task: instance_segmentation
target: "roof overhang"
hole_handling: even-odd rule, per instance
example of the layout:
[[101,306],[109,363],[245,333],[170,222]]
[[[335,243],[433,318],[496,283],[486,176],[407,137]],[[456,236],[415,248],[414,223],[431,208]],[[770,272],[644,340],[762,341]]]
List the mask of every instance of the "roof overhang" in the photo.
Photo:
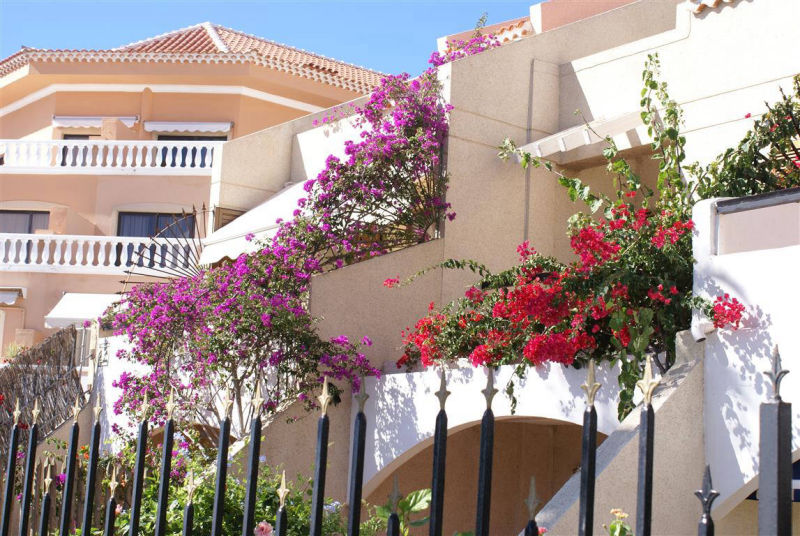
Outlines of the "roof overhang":
[[[290,220],[298,206],[298,200],[307,196],[304,187],[304,183],[297,183],[282,190],[266,201],[245,213],[230,223],[212,233],[203,240],[203,249],[201,253],[199,263],[207,265],[218,262],[225,258],[236,259],[240,254],[253,252],[259,249],[258,241],[274,236],[278,229],[279,225],[276,220]],[[253,235],[249,241],[247,235]]]
[[650,143],[651,139],[647,132],[647,128],[642,121],[640,112],[633,112],[608,120],[600,120],[567,129],[524,145],[520,149],[529,153],[535,157],[548,160],[560,165],[567,165],[584,160],[602,156],[602,152],[606,145],[606,138],[611,138],[619,150],[624,150],[642,146]]
[[81,323],[88,320],[94,320],[98,318],[113,304],[119,301],[121,296],[116,294],[71,293],[65,293],[56,305],[45,317],[45,328],[62,328]]

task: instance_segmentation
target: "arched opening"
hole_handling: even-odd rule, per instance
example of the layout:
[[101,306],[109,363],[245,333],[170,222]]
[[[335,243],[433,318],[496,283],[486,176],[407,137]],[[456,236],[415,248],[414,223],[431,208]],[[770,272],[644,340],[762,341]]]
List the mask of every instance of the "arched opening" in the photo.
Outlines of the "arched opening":
[[[516,534],[523,530],[528,518],[527,510],[523,502],[528,494],[531,475],[536,477],[537,495],[543,506],[580,466],[582,428],[574,423],[537,417],[499,417],[495,424],[491,510],[491,534]],[[474,530],[476,506],[480,436],[480,422],[476,421],[451,429],[448,434],[443,535]],[[433,439],[428,439],[405,453],[377,474],[365,487],[365,500],[372,504],[386,504],[396,474],[402,494],[431,486]],[[413,534],[427,534],[428,526],[411,530]],[[597,442],[601,443],[606,436],[598,432]]]

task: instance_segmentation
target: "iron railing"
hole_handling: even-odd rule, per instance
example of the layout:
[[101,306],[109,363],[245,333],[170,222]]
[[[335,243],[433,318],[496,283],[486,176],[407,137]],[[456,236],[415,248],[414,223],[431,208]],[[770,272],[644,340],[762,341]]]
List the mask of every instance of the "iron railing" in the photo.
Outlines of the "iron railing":
[[[771,371],[767,372],[773,383],[773,397],[761,405],[760,448],[759,534],[763,536],[791,533],[791,406],[780,398],[780,382],[786,372],[781,369],[779,355],[775,352]],[[651,365],[648,359],[643,380],[637,383],[643,395],[640,411],[638,484],[635,532],[637,536],[650,535],[651,527],[655,412],[652,405],[652,396],[659,382],[653,378]],[[595,394],[600,387],[594,376],[594,363],[589,363],[587,382],[582,387],[587,395],[582,450],[578,535],[592,536],[593,529],[597,414],[594,409]],[[493,371],[489,368],[486,388],[482,391],[487,403],[481,424],[475,536],[488,536],[490,532],[494,422],[492,400],[495,394]],[[442,370],[441,387],[436,394],[440,402],[434,438],[429,536],[441,536],[444,503],[447,427],[445,374]],[[359,535],[359,511],[362,492],[366,418],[363,405],[368,397],[364,392],[357,395],[358,407],[353,428],[353,451],[348,494],[350,505],[347,535]],[[312,536],[320,535],[326,479],[329,420],[326,409],[331,400],[326,379],[321,396],[310,524]],[[259,388],[252,400],[255,416],[251,423],[250,449],[245,473],[247,480],[242,536],[253,535],[262,423],[259,414],[264,402]],[[226,404],[220,427],[211,536],[222,536],[222,515],[225,510],[225,484],[230,424],[230,404]],[[38,403],[33,412],[28,437],[18,535],[27,535],[31,521],[34,466],[40,429]],[[171,416],[174,405],[170,399],[164,434],[156,518],[155,536],[163,536],[169,499],[169,481],[175,424]],[[129,536],[139,536],[145,468],[145,454],[149,430],[146,416],[139,424],[131,500]],[[92,527],[99,449],[100,427],[99,406],[95,411],[85,489],[82,534],[89,534]],[[59,527],[61,536],[68,535],[73,501],[76,490],[75,473],[79,424],[74,422],[70,437]],[[21,428],[17,411],[10,437],[0,536],[9,536],[13,493],[13,477]],[[701,489],[696,492],[702,506],[697,535],[711,536],[715,533],[710,507],[718,493],[713,489],[710,468],[706,465]],[[529,521],[520,531],[527,536],[539,534],[535,516],[538,502],[533,477],[528,499]],[[114,535],[116,473],[111,480],[104,524],[104,536]],[[287,535],[285,474],[278,492],[280,505],[276,516],[275,535]],[[195,483],[190,473],[188,497],[183,519],[183,535],[192,535],[194,522],[193,491]],[[50,513],[50,481],[47,477],[40,509],[40,535],[46,535]],[[400,523],[396,511],[399,494],[396,477],[391,502],[394,512],[388,519],[387,535],[399,535]]]

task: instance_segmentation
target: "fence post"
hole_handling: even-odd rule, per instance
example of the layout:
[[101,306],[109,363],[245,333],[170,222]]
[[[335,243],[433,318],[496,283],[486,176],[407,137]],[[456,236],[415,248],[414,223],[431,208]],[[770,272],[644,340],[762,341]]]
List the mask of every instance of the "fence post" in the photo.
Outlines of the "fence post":
[[277,492],[279,499],[279,508],[276,517],[276,525],[275,530],[276,536],[286,536],[288,529],[288,522],[285,507],[285,502],[289,491],[286,485],[285,471],[282,471],[281,484]]
[[101,426],[99,419],[102,408],[98,394],[94,411],[94,422],[90,447],[90,457],[88,463],[83,516],[81,535],[87,535],[91,533],[92,518],[94,506],[95,494],[95,487],[97,475],[97,469],[99,453]]
[[166,406],[167,414],[167,420],[165,425],[162,449],[160,482],[159,484],[155,531],[155,536],[163,536],[166,530],[169,488],[170,480],[171,462],[174,438],[174,426],[173,413],[176,405],[174,399],[174,388],[173,388]]
[[479,466],[478,493],[475,536],[489,536],[493,453],[494,425],[494,416],[491,407],[493,397],[498,392],[494,385],[494,369],[487,366],[487,387],[482,391],[486,400],[486,409],[482,418]]
[[222,528],[224,513],[225,496],[228,458],[228,452],[230,436],[231,421],[230,417],[233,402],[230,391],[227,391],[225,399],[223,403],[223,419],[220,424],[218,450],[216,470],[216,478],[214,502],[212,518],[212,536],[222,536]]
[[535,519],[536,509],[540,502],[537,496],[536,489],[535,476],[531,476],[529,494],[527,498],[524,502],[528,511],[529,520],[524,531],[524,536],[538,536],[539,532],[538,526]]
[[182,536],[192,536],[193,532],[193,524],[194,512],[193,497],[196,487],[196,485],[193,473],[190,471],[187,477],[187,503],[184,509],[183,520],[183,525]]
[[695,494],[701,502],[702,508],[702,514],[698,526],[698,536],[714,536],[714,524],[710,512],[712,504],[719,495],[717,491],[713,489],[710,469],[710,465],[706,465],[702,485],[702,489],[695,491]]
[[653,471],[654,431],[655,424],[654,413],[651,403],[654,390],[660,382],[653,378],[651,357],[647,356],[645,363],[644,377],[636,383],[644,396],[641,412],[639,439],[638,489],[637,499],[636,536],[650,536],[651,530]]
[[145,394],[141,410],[142,414],[141,421],[139,425],[135,463],[134,467],[132,499],[130,514],[130,519],[129,536],[139,536],[139,525],[141,513],[141,504],[144,480],[145,459],[148,437],[148,427],[147,412],[149,407],[148,402],[147,395]]
[[329,431],[329,420],[327,414],[327,408],[331,401],[331,397],[328,388],[328,380],[326,376],[324,379],[322,394],[318,397],[321,405],[321,415],[318,422],[318,432],[314,483],[313,490],[310,529],[311,536],[321,536],[322,532],[322,525],[325,483],[326,472],[328,439]]
[[252,536],[254,532],[256,499],[261,436],[262,432],[261,412],[264,404],[264,399],[261,394],[260,380],[257,383],[255,395],[251,402],[253,409],[253,419],[251,423],[250,444],[250,452],[248,468],[248,484],[245,501],[242,536]]
[[435,393],[439,401],[440,409],[436,419],[433,453],[432,498],[430,510],[429,536],[441,536],[443,528],[443,513],[445,482],[446,454],[448,417],[445,408],[446,400],[450,393],[446,388],[446,380],[445,371],[442,367],[440,385],[439,390]]
[[594,405],[595,396],[601,385],[595,379],[595,361],[591,359],[588,365],[586,382],[581,387],[586,393],[587,400],[583,420],[583,428],[580,489],[579,524],[579,536],[593,536],[594,497],[595,491],[596,467],[597,414]]
[[0,526],[0,536],[8,536],[11,513],[11,507],[13,503],[13,489],[19,438],[19,417],[21,414],[19,400],[17,397],[16,406],[13,415],[13,425],[10,436],[9,447],[6,470],[6,479],[2,510],[2,523]]
[[39,402],[37,398],[32,413],[32,424],[29,429],[28,444],[24,477],[23,493],[20,517],[19,534],[24,535],[28,533],[28,529],[32,491],[32,482],[37,448],[38,436],[38,417],[40,413]]
[[399,536],[400,532],[400,521],[397,512],[398,504],[401,498],[399,491],[398,478],[395,473],[393,481],[393,488],[389,498],[391,513],[387,522],[387,536]]
[[365,378],[362,374],[359,393],[355,397],[359,405],[359,409],[356,415],[353,430],[353,445],[348,500],[349,504],[348,525],[348,536],[358,536],[360,531],[360,520],[365,450],[366,422],[364,411],[364,405],[369,397],[366,393]]
[[39,526],[39,536],[46,536],[48,533],[48,525],[50,513],[50,504],[51,500],[50,493],[50,487],[52,482],[51,473],[51,463],[49,459],[46,459],[44,466],[45,477],[44,480],[44,493],[41,505],[40,521]]
[[62,497],[60,529],[58,533],[62,536],[68,536],[70,532],[71,509],[75,483],[75,468],[80,427],[78,423],[78,416],[81,410],[80,401],[81,396],[79,395],[75,402],[73,409],[73,414],[74,420],[71,432],[66,463],[66,471],[64,489]]
[[116,509],[115,492],[118,485],[117,478],[117,469],[115,465],[112,471],[111,481],[109,483],[109,497],[106,508],[106,513],[104,525],[104,536],[114,536],[115,532],[115,521]]
[[791,451],[792,432],[791,427],[791,404],[782,401],[780,394],[780,382],[789,371],[782,369],[779,351],[776,345],[772,357],[772,370],[765,373],[773,385],[773,394],[771,399],[760,406],[760,420],[758,516],[759,535],[790,534],[791,530],[792,470]]

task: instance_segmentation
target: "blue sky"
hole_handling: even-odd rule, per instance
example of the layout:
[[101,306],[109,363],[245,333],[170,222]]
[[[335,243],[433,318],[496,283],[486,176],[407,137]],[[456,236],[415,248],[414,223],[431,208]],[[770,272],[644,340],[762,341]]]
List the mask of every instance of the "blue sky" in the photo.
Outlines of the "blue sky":
[[197,23],[209,21],[297,47],[385,72],[395,73],[405,71],[415,75],[425,68],[428,56],[435,47],[436,38],[472,28],[483,12],[487,12],[489,24],[527,15],[530,5],[538,0],[448,0],[434,1],[380,0],[347,2],[316,0],[281,1],[263,0],[137,0],[105,0],[85,1],[63,0],[0,0],[0,57],[6,57],[24,45],[37,48],[110,48]]

